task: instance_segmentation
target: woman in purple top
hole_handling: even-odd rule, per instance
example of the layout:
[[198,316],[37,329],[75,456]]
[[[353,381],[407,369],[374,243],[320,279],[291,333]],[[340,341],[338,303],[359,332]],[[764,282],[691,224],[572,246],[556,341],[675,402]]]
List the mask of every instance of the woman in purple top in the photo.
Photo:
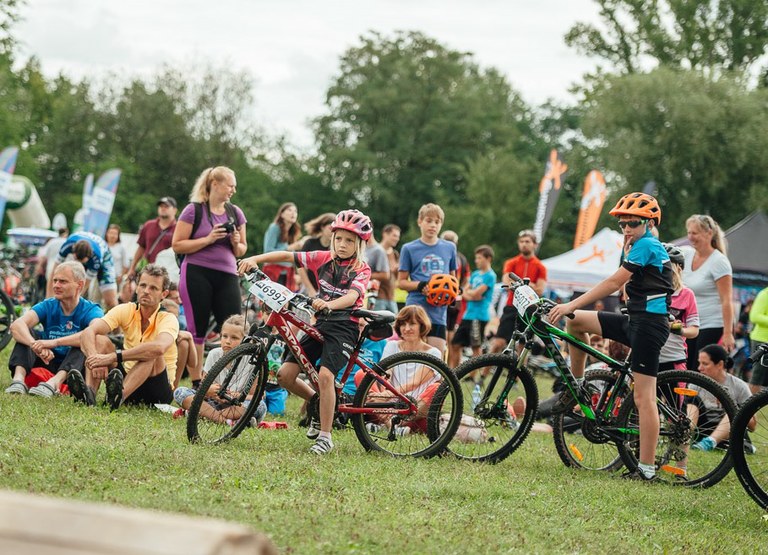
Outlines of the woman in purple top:
[[185,257],[181,264],[179,290],[184,307],[188,330],[193,336],[198,353],[198,366],[192,378],[193,382],[199,381],[203,358],[203,348],[211,312],[215,316],[218,330],[229,316],[241,313],[241,299],[236,259],[246,253],[246,219],[241,209],[229,202],[236,191],[237,184],[234,172],[227,167],[219,166],[204,170],[194,185],[189,204],[183,210],[178,220],[173,238],[173,250]]

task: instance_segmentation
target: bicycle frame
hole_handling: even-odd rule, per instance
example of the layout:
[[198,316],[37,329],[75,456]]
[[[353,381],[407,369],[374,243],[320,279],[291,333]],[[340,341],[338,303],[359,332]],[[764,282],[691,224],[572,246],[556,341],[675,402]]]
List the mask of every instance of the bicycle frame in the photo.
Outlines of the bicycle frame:
[[[336,380],[335,387],[337,398],[349,378],[354,367],[358,366],[367,374],[371,374],[378,383],[382,387],[392,394],[393,398],[379,403],[367,403],[366,407],[357,408],[347,403],[339,404],[337,409],[340,413],[355,414],[384,414],[405,416],[415,414],[418,409],[415,401],[398,391],[391,384],[383,375],[383,370],[377,371],[377,363],[372,367],[359,357],[360,349],[365,338],[361,332],[340,380]],[[278,312],[273,311],[267,320],[266,325],[277,330],[301,368],[306,372],[314,389],[318,390],[318,371],[314,363],[310,361],[302,347],[293,329],[291,324],[317,341],[324,341],[322,334],[313,326],[301,320],[288,310],[282,310]]]
[[[604,433],[616,441],[624,441],[627,434],[638,435],[640,430],[634,428],[630,429],[613,426],[612,417],[616,402],[625,387],[632,387],[632,375],[627,361],[619,362],[547,322],[534,313],[524,333],[537,335],[544,343],[548,353],[553,359],[572,396],[576,399],[585,417],[596,422]],[[598,411],[593,411],[591,399],[587,399],[583,391],[578,386],[575,378],[555,342],[555,337],[605,363],[619,374],[611,387],[602,391],[600,398],[595,405]],[[664,416],[672,420],[678,420],[678,415],[671,410],[666,403],[660,402],[657,398],[657,406]],[[684,388],[674,390],[680,397],[695,396],[697,392]],[[525,358],[523,354],[527,357],[530,338],[526,337],[527,341],[520,358],[520,364],[524,364]]]

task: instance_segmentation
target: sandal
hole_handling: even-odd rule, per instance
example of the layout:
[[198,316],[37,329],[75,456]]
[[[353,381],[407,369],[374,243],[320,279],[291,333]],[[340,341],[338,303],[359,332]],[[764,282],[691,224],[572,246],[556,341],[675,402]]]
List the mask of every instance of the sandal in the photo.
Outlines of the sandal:
[[23,381],[13,380],[8,388],[4,389],[6,394],[18,394],[22,395],[28,393],[29,389]]
[[50,398],[54,397],[57,393],[53,386],[52,386],[46,382],[40,382],[37,386],[30,388],[28,392],[29,394],[45,398]]

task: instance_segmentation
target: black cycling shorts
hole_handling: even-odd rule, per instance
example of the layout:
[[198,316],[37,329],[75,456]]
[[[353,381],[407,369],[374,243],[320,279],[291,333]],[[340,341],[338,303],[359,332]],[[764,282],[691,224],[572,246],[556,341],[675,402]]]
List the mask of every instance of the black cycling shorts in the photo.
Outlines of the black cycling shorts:
[[[324,366],[335,374],[347,366],[349,360],[359,336],[359,330],[358,325],[348,319],[340,320],[327,320],[320,317],[317,322],[316,327],[324,337],[323,343],[308,336],[302,338],[300,343],[309,361],[320,361],[318,368]],[[285,362],[298,363],[290,350],[286,349]]]
[[473,347],[480,347],[484,338],[485,328],[488,322],[477,320],[469,320],[463,319],[459,325],[451,342],[452,344],[457,345]]
[[504,307],[497,331],[496,332],[495,337],[501,338],[508,342],[511,340],[518,318],[518,314],[517,309],[513,306],[509,305]]
[[142,384],[128,397],[124,401],[124,405],[144,405],[151,406],[157,403],[166,404],[173,402],[173,393],[168,378],[167,369],[164,369],[160,374],[150,377]]
[[623,343],[631,348],[631,370],[637,373],[655,377],[658,372],[660,350],[667,340],[669,335],[669,323],[667,315],[651,314],[647,313],[628,315],[618,314],[613,312],[599,311],[598,315],[603,337]]

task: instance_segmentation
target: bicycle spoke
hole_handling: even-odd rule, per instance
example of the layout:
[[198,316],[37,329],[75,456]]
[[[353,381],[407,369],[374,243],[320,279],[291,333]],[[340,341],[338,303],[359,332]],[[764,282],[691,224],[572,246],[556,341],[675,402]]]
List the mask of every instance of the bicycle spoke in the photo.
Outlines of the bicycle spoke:
[[517,369],[517,359],[507,354],[485,355],[468,360],[456,369],[464,400],[464,409],[460,425],[454,438],[449,445],[449,450],[458,457],[476,461],[499,462],[508,456],[523,443],[532,427],[538,405],[538,391],[534,379],[526,369]]
[[[727,440],[721,442],[711,451],[693,448],[703,438],[709,436],[725,417],[731,422],[735,413],[735,406],[730,396],[719,384],[701,374],[687,371],[668,371],[659,374],[657,382],[657,404],[660,422],[660,432],[657,444],[655,459],[658,479],[674,484],[688,486],[710,487],[720,481],[732,467],[732,460],[728,453]],[[631,397],[620,414],[620,420],[625,428],[632,431],[626,435],[626,440],[619,444],[619,450],[626,466],[631,470],[636,469],[639,453],[639,440],[637,410]]]
[[[559,456],[566,466],[588,470],[602,470],[615,471],[623,465],[620,458],[612,434],[616,433],[606,426],[616,426],[618,413],[624,401],[623,397],[612,401],[608,414],[602,415],[606,423],[603,428],[594,421],[584,416],[575,399],[571,401],[569,407],[564,411],[553,416],[553,429],[555,445]],[[604,399],[608,402],[607,395],[616,380],[614,372],[606,370],[590,371],[585,375],[584,388],[589,391],[593,410],[598,411],[600,401]]]
[[[768,511],[768,389],[747,401],[741,408],[733,423],[731,454],[734,459],[735,471],[746,492],[764,509]],[[754,430],[748,429],[754,425]]]

